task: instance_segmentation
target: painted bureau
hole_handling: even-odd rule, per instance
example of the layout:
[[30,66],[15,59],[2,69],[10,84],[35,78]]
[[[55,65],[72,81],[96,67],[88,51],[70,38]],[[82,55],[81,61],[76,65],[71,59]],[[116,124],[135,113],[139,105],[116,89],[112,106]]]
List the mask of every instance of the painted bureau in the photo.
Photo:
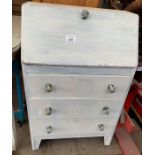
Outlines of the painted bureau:
[[118,121],[123,107],[124,102],[131,84],[138,62],[138,16],[132,13],[121,11],[110,10],[81,7],[76,7],[61,5],[37,3],[33,2],[27,2],[22,7],[22,40],[21,44],[22,52],[21,56],[25,91],[28,113],[31,137],[32,149],[36,151],[39,147],[41,140],[48,139],[68,138],[87,137],[104,137],[104,144],[109,146],[111,141]]

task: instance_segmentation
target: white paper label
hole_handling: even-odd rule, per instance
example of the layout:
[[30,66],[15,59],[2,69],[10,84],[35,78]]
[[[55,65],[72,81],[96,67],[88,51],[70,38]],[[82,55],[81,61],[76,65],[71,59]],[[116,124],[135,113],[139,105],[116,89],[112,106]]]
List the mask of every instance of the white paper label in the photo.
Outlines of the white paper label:
[[76,42],[76,35],[72,34],[68,34],[70,35],[66,35],[65,38],[67,42]]

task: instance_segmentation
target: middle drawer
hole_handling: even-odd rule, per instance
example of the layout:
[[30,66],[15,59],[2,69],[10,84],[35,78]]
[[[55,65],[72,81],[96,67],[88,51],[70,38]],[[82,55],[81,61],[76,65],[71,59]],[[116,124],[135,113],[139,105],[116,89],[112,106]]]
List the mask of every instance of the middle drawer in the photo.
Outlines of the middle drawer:
[[92,117],[101,118],[111,118],[118,117],[123,106],[124,100],[122,99],[95,99],[87,100],[77,99],[75,100],[71,99],[65,100],[67,99],[61,99],[57,100],[51,99],[53,100],[47,99],[30,99],[29,102],[28,106],[30,113],[31,118],[36,119],[49,119],[53,118],[57,119],[72,118],[94,118]]

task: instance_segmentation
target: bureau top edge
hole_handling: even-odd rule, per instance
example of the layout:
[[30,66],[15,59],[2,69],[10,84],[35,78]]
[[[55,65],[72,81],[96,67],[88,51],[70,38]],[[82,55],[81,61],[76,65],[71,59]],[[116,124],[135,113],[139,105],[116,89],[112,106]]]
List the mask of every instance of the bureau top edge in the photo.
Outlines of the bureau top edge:
[[86,75],[84,74],[91,75],[116,75],[129,76],[133,76],[135,72],[136,68],[128,67],[97,67],[93,67],[73,66],[64,66],[40,65],[32,65],[22,64],[22,66],[24,73],[29,74],[49,74],[47,73],[54,74],[69,74]]
[[118,63],[114,64],[107,64],[106,62],[103,64],[89,64],[81,63],[83,64],[78,63],[80,64],[76,63],[78,64],[74,63],[75,64],[71,63],[73,64],[66,63],[62,63],[56,62],[57,63],[53,62],[55,63],[45,62],[38,62],[32,61],[34,62],[27,61],[26,62],[21,54],[21,61],[24,65],[29,66],[36,66],[40,67],[41,66],[45,66],[50,67],[48,66],[59,67],[74,67],[72,68],[76,67],[74,68],[78,67],[83,68],[88,68],[92,67],[97,68],[107,68],[105,67],[114,68],[128,68],[132,69],[133,68],[137,68],[138,65],[138,56],[136,56],[137,59],[135,60],[136,59],[132,60],[135,61],[134,63],[129,65],[127,62],[125,65],[125,63],[122,65]]

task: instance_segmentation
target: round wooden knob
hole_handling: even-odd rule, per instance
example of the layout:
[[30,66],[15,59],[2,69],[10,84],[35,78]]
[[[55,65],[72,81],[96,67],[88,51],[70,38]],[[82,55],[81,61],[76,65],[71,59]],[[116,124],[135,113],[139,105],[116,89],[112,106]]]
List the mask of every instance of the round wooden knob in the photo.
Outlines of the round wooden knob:
[[45,107],[45,114],[47,115],[51,115],[52,113],[52,108],[51,107],[47,107],[46,109]]
[[100,131],[103,131],[104,129],[104,125],[103,124],[99,124],[98,127]]
[[50,134],[52,131],[52,126],[47,126],[46,129],[47,134]]
[[115,86],[113,84],[109,84],[108,87],[108,89],[110,93],[114,93],[116,90]]
[[85,20],[86,19],[87,19],[89,15],[89,11],[85,10],[83,10],[81,14],[81,18]]
[[109,112],[109,107],[108,106],[104,106],[103,108],[103,112],[107,115],[108,115],[110,111]]
[[47,92],[51,92],[53,88],[52,84],[48,83],[46,83],[45,86],[45,91]]

